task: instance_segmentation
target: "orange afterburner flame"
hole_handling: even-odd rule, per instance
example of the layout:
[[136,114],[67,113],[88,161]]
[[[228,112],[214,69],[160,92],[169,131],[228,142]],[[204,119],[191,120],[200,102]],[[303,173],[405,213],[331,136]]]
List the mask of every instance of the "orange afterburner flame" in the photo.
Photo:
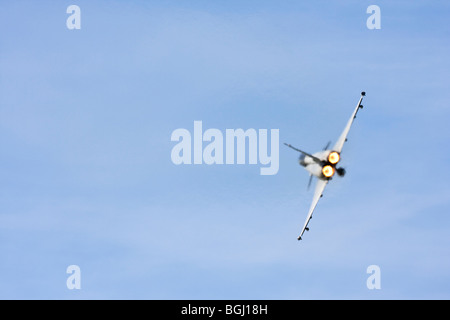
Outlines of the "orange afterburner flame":
[[337,164],[340,160],[340,156],[338,152],[334,151],[330,153],[328,157],[328,161],[332,164]]
[[327,165],[322,168],[322,174],[327,178],[329,178],[333,176],[335,171],[335,170],[332,166],[328,165]]

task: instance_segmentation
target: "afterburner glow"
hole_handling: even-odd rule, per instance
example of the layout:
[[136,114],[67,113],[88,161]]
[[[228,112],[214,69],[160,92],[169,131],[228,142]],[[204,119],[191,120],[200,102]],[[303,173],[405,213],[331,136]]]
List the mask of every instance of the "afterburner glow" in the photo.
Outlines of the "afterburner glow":
[[337,164],[340,160],[340,156],[338,152],[334,151],[330,153],[328,157],[328,161],[332,164]]
[[328,165],[327,165],[322,168],[322,174],[326,177],[328,178],[333,176],[335,171],[335,170],[332,166]]

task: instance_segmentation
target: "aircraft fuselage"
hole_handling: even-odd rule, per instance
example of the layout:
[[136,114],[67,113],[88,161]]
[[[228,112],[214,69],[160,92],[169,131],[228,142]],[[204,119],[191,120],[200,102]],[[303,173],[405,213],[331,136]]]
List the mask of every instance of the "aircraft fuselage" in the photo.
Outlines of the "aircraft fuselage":
[[[325,150],[312,154],[313,158],[307,155],[302,155],[299,160],[299,164],[305,168],[309,173],[318,178],[322,180],[330,180],[336,172],[336,165],[339,163],[340,159],[339,153],[332,150]],[[322,162],[318,162],[319,159]]]

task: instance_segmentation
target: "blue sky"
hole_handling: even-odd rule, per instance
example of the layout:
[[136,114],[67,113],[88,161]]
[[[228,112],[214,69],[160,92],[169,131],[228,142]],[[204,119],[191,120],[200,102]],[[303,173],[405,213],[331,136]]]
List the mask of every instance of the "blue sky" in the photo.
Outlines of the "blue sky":
[[[450,90],[448,75],[450,69],[449,4],[444,1],[335,1],[244,1],[189,1],[158,2],[144,1],[0,1],[0,249],[0,299],[450,299],[450,227],[448,127]],[[204,128],[280,129],[280,169],[276,176],[259,176],[259,165],[174,165],[171,160],[171,132],[179,127],[192,131],[194,120],[202,120]],[[329,140],[336,141],[363,89],[368,93],[341,156],[348,175],[334,179],[328,186],[302,243],[296,241],[313,194],[306,190],[308,175],[297,163],[297,154],[281,144],[287,142],[311,152],[319,151]],[[81,290],[66,289],[66,267],[75,264],[81,267]],[[67,7],[73,3],[81,7],[81,30],[66,29]],[[366,8],[373,3],[381,8],[381,30],[368,30]],[[381,290],[367,290],[367,266],[375,264],[381,268]]]

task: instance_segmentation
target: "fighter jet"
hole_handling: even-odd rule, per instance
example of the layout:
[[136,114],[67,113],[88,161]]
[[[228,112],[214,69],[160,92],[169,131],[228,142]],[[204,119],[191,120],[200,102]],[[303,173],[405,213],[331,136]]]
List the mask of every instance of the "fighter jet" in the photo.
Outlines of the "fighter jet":
[[343,178],[346,172],[345,169],[341,167],[337,167],[341,159],[340,155],[344,144],[347,140],[347,137],[358,110],[363,108],[362,102],[365,92],[361,92],[361,96],[357,105],[339,138],[333,147],[329,149],[330,142],[325,146],[323,150],[313,154],[311,154],[296,148],[289,144],[284,143],[289,147],[301,153],[299,160],[299,164],[305,168],[310,174],[308,189],[311,184],[313,177],[318,178],[312,202],[304,225],[297,240],[301,240],[304,232],[309,231],[308,224],[319,200],[323,196],[323,192],[326,186],[335,174]]

